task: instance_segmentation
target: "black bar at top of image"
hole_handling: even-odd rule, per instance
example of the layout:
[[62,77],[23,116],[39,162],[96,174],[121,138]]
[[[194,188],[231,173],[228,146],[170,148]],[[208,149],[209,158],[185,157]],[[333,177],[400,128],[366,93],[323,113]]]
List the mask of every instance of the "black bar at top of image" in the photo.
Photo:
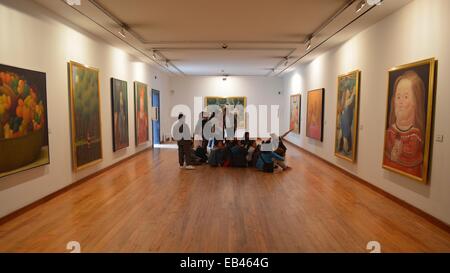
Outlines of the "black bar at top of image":
[[[68,270],[82,272],[97,270],[102,273],[106,270],[133,272],[271,272],[313,272],[317,271],[336,272],[386,272],[398,269],[400,273],[406,270],[417,270],[422,268],[429,273],[434,268],[446,271],[450,254],[290,254],[243,254],[223,253],[219,254],[183,253],[169,254],[165,253],[133,254],[83,254],[0,254],[0,263],[3,268],[14,268],[14,271],[35,272],[41,269],[45,272],[52,271],[62,272]],[[183,261],[190,263],[183,266]]]

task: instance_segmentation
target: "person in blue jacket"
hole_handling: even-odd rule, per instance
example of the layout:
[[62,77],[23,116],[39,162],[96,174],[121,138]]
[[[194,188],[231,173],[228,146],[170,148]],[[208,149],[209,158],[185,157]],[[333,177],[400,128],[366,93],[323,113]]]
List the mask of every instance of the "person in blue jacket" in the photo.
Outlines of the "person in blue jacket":
[[[272,151],[265,151],[261,152],[256,164],[256,168],[260,170],[264,170],[264,162],[268,163],[270,162],[279,166],[284,170],[288,168],[284,163],[284,158],[278,154]],[[270,144],[270,141],[265,142]]]

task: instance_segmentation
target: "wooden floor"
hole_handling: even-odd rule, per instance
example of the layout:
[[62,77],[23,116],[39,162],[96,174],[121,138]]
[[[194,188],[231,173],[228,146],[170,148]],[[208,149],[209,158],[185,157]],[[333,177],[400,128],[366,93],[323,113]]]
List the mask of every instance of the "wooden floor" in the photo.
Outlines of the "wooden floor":
[[177,150],[164,149],[145,152],[98,176],[93,178],[5,223],[0,226],[0,252],[67,252],[66,243],[74,240],[80,242],[82,252],[367,252],[366,245],[370,240],[380,241],[383,252],[425,252],[450,251],[450,234],[396,203],[310,155],[289,146],[288,157],[292,170],[275,174],[266,174],[250,169],[214,168],[203,166],[194,171],[180,170],[177,165]]

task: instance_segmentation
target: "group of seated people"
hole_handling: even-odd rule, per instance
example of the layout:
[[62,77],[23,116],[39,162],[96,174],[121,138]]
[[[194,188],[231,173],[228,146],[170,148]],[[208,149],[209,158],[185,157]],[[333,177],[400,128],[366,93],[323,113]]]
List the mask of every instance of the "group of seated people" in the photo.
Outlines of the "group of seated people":
[[[185,122],[185,116],[181,112],[178,117],[178,125],[173,127],[173,136],[177,135],[178,153],[180,168],[185,169],[195,169],[194,165],[208,164],[214,167],[253,167],[265,172],[274,172],[274,169],[279,168],[283,170],[289,169],[285,161],[287,147],[283,143],[282,138],[290,132],[289,131],[281,137],[272,134],[270,138],[264,141],[260,139],[251,140],[247,131],[241,141],[233,137],[231,140],[222,135],[225,140],[221,140],[213,137],[206,140],[202,133],[205,124],[213,117],[199,119],[194,135],[201,135],[202,137],[199,144],[194,148],[189,128]],[[236,129],[236,121],[233,129],[232,127],[230,134],[235,135]]]
[[279,140],[278,147],[274,150],[266,151],[262,151],[261,146],[263,144],[268,144],[271,148],[271,139],[259,143],[260,140],[250,140],[247,132],[244,140],[229,140],[223,141],[219,140],[215,141],[211,139],[208,141],[206,149],[199,145],[195,150],[195,156],[200,158],[199,163],[207,163],[211,166],[216,167],[239,167],[243,168],[248,167],[254,167],[260,170],[268,172],[273,172],[273,169],[278,167],[285,171],[288,167],[285,163],[286,148],[280,137]]

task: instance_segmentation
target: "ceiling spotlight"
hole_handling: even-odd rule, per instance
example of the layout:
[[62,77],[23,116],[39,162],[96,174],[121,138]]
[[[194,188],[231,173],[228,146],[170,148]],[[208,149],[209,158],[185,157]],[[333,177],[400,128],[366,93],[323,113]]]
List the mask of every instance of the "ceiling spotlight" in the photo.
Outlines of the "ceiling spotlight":
[[284,61],[284,66],[287,66],[289,62],[289,58],[288,57],[284,57],[285,63]]
[[120,35],[124,38],[126,38],[126,33],[124,28],[121,28],[118,33],[120,34],[118,35]]
[[81,0],[65,0],[66,3],[71,6],[80,6],[81,4]]
[[360,12],[365,6],[366,4],[366,0],[361,0],[356,6],[356,13]]
[[311,41],[312,37],[310,38],[306,41],[306,51],[308,51],[311,47]]
[[223,42],[222,47],[223,49],[227,49],[228,47],[228,45],[224,43]]
[[371,6],[376,5],[381,5],[383,1],[384,0],[366,0],[366,3]]

